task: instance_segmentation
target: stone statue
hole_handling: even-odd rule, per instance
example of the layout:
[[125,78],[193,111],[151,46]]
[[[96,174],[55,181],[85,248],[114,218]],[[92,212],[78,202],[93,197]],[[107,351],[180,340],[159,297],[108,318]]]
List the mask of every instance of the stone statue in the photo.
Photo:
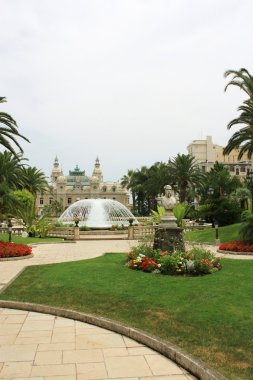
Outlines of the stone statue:
[[156,227],[155,232],[154,242],[153,249],[159,249],[170,252],[175,252],[176,250],[185,251],[183,236],[183,229],[177,226],[176,218],[173,214],[173,209],[179,201],[177,196],[174,191],[170,185],[166,185],[164,188],[165,192],[165,195],[158,197],[157,201],[159,205],[164,207],[165,211],[165,215],[161,219],[161,223]]
[[175,206],[178,202],[174,191],[170,185],[166,185],[165,187],[164,185],[165,195],[157,198],[158,204],[164,207],[166,211],[166,214],[172,214],[172,211]]

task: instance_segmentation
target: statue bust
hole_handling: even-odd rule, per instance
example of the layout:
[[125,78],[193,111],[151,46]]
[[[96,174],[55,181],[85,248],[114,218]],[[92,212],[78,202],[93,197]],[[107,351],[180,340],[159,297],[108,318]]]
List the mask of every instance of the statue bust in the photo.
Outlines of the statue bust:
[[164,185],[165,195],[162,196],[157,198],[158,204],[164,207],[167,213],[170,213],[178,202],[177,197],[176,199],[175,193],[171,186],[170,185],[166,185],[165,187]]

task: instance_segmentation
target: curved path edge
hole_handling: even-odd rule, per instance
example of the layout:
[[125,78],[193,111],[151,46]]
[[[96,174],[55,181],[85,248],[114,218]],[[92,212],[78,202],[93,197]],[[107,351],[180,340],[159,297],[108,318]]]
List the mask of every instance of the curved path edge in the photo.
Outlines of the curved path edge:
[[253,252],[247,252],[235,251],[223,250],[217,249],[218,254],[219,253],[222,253],[226,255],[227,254],[231,254],[240,256],[244,255],[253,256]]
[[31,311],[49,314],[76,320],[98,326],[126,336],[139,342],[149,347],[175,362],[197,377],[201,380],[228,380],[225,377],[209,367],[203,362],[187,353],[175,345],[168,343],[161,339],[138,329],[133,328],[118,322],[94,315],[61,308],[54,307],[40,304],[0,300],[0,307],[5,308]]

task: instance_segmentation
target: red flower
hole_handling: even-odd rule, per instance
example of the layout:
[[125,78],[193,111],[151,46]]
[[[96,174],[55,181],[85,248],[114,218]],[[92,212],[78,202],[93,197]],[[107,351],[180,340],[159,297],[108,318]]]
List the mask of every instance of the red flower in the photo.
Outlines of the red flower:
[[28,246],[24,244],[20,244],[12,243],[1,241],[0,244],[0,258],[13,257],[17,257],[29,255],[32,253],[32,247]]

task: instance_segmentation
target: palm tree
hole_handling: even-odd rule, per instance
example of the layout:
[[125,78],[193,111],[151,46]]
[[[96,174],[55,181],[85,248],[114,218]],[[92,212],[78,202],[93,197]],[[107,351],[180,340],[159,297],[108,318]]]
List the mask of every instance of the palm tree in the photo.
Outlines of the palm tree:
[[180,202],[185,202],[187,195],[187,190],[191,188],[195,188],[203,185],[206,177],[205,173],[201,172],[193,156],[189,155],[182,154],[178,154],[176,157],[169,161],[169,174],[171,178],[173,184],[177,186],[177,189],[179,194],[179,198]]
[[11,152],[5,151],[2,153],[0,153],[0,183],[4,183],[11,189],[16,189],[20,187],[22,187],[22,171],[24,166],[23,162],[25,159],[23,158],[21,153],[18,153],[15,157]]
[[[29,140],[18,132],[18,127],[16,122],[9,114],[2,112],[0,112],[0,144],[2,145],[15,156],[17,156],[16,152],[12,146],[10,140],[18,147],[21,152],[23,152],[22,148],[16,139],[16,137],[20,137],[28,142],[29,142]],[[0,97],[0,103],[2,103],[6,102],[6,98],[4,97]]]
[[248,158],[250,159],[253,153],[253,77],[244,67],[238,71],[232,70],[226,71],[224,75],[227,77],[233,75],[232,80],[225,86],[225,92],[229,86],[237,86],[246,93],[248,97],[238,108],[240,115],[236,118],[229,122],[227,126],[228,129],[235,125],[244,125],[244,128],[240,129],[239,131],[235,132],[229,140],[227,145],[224,149],[224,155],[229,154],[234,148],[239,149],[238,159],[241,159],[244,153],[248,153]]
[[31,193],[32,193],[35,198],[38,192],[42,192],[48,190],[48,184],[44,173],[40,170],[35,167],[31,167],[27,166],[29,167],[23,167],[22,170],[22,181],[23,185],[22,187],[26,189]]

